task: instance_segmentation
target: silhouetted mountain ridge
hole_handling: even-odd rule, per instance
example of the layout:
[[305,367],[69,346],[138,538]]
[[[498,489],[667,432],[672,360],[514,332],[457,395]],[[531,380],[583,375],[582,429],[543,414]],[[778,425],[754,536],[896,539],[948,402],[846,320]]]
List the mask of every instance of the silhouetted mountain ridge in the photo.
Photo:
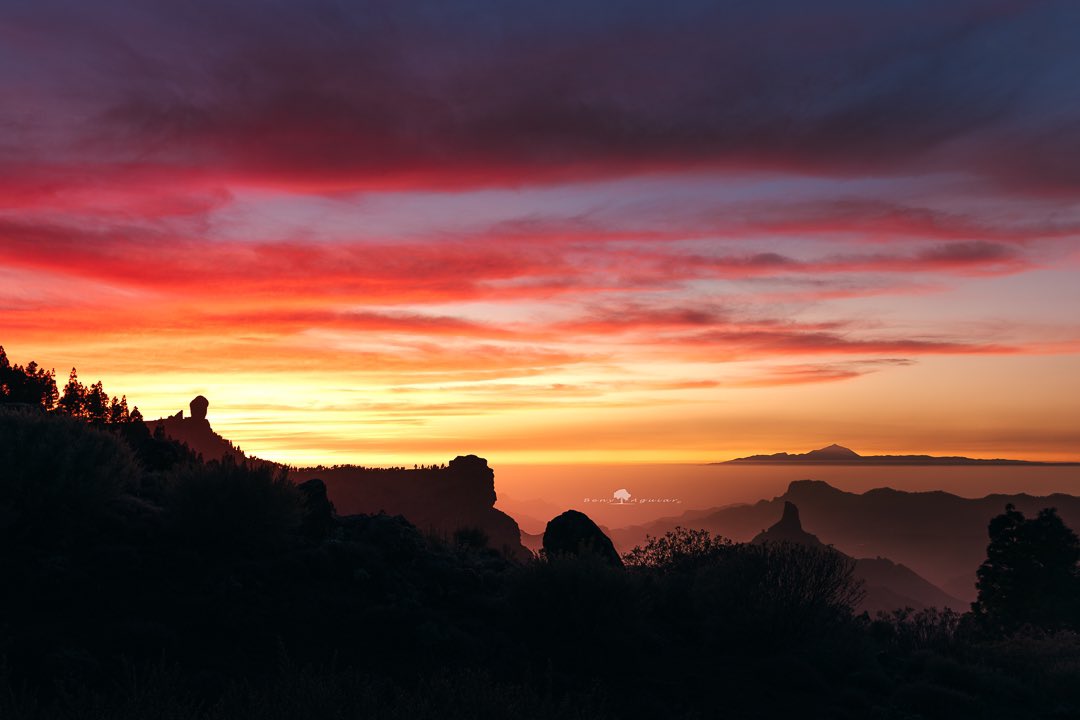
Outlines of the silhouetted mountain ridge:
[[[841,552],[854,562],[854,575],[863,582],[866,593],[858,608],[873,613],[906,608],[920,610],[928,607],[947,608],[962,610],[966,603],[943,591],[906,566],[881,557],[873,558],[856,558]],[[752,544],[785,542],[818,547],[826,546],[817,536],[808,532],[803,528],[798,507],[789,500],[785,500],[781,520],[753,538]]]
[[782,496],[748,505],[720,508],[708,513],[664,518],[643,525],[612,529],[609,534],[619,550],[625,552],[645,541],[646,535],[657,536],[677,526],[706,529],[737,541],[748,541],[773,523],[786,501],[798,506],[803,523],[839,550],[854,557],[884,557],[908,567],[950,595],[965,601],[974,600],[975,571],[985,556],[987,541],[987,523],[1010,503],[1023,513],[1034,514],[1046,507],[1056,507],[1067,526],[1080,528],[1080,497],[1058,493],[1042,497],[1025,494],[994,494],[979,498],[965,498],[944,491],[910,492],[881,487],[861,494],[840,490],[821,480],[794,480]]
[[[450,537],[459,531],[480,532],[491,547],[517,559],[527,558],[531,553],[522,545],[520,528],[512,517],[495,508],[494,474],[483,458],[470,455],[456,457],[446,466],[415,469],[350,467],[289,469],[289,479],[298,484],[315,479],[324,481],[330,501],[344,515],[384,513],[403,516],[423,531]],[[247,456],[231,442],[214,432],[207,418],[209,400],[199,395],[190,403],[191,417],[184,417],[183,410],[171,417],[147,422],[149,429],[185,444],[208,461],[226,459],[258,466],[283,467],[274,463]]]
[[523,559],[532,554],[522,545],[520,528],[512,517],[495,508],[494,472],[485,459],[473,455],[457,456],[444,467],[402,468],[368,468],[353,466],[293,469],[289,473],[290,479],[298,483],[317,478],[325,483],[329,497],[339,512],[347,514],[369,514],[382,512],[403,516],[423,531],[449,536],[460,530],[479,530],[485,535],[489,546],[514,558]]

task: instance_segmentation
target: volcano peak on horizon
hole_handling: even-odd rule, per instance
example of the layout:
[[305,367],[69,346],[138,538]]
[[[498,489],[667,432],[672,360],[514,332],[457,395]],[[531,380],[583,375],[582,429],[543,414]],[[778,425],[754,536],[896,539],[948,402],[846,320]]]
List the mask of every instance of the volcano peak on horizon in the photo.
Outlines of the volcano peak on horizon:
[[783,452],[766,455],[755,455],[739,458],[716,464],[828,464],[897,465],[920,466],[963,465],[1079,465],[1074,462],[1044,462],[1009,459],[980,459],[957,456],[906,455],[862,455],[844,446],[834,443],[824,447],[799,454]]
[[804,454],[805,458],[840,459],[857,459],[863,457],[854,451],[846,447],[834,443],[822,448],[810,451]]

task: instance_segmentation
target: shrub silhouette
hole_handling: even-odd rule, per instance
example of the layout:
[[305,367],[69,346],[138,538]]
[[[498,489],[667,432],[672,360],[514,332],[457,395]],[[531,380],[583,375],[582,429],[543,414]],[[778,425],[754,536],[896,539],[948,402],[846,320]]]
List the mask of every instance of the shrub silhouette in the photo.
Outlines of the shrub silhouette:
[[592,685],[599,676],[627,683],[644,669],[639,656],[643,648],[642,635],[650,626],[645,615],[647,607],[636,579],[597,554],[587,553],[537,559],[510,574],[506,607],[511,635],[522,640],[526,649],[525,657],[534,672],[544,673],[559,687],[582,690]]
[[728,539],[713,535],[707,530],[699,530],[687,529],[680,526],[660,537],[649,537],[645,545],[636,547],[624,556],[624,562],[629,567],[646,568],[659,573],[683,572],[721,561],[724,556],[732,551],[733,543]]
[[875,640],[894,649],[906,651],[945,650],[954,644],[961,617],[958,613],[950,609],[927,608],[917,611],[907,608],[896,610],[890,613],[879,613],[870,626],[870,631]]
[[770,543],[759,545],[737,545],[723,563],[701,572],[695,587],[694,599],[712,621],[708,624],[719,642],[735,642],[757,651],[801,645],[819,639],[850,618],[862,592],[861,585],[853,578],[854,562],[836,551],[797,544]]
[[490,539],[486,532],[482,528],[469,526],[458,528],[453,534],[453,544],[464,548],[483,549],[489,547]]
[[241,552],[282,546],[299,527],[303,514],[302,499],[295,486],[289,482],[285,473],[266,466],[252,467],[245,463],[237,464],[231,457],[220,461],[189,465],[173,472],[168,478],[164,501],[173,527],[183,540],[200,549],[226,553],[237,551]]
[[69,418],[29,413],[0,411],[0,532],[11,538],[26,539],[32,535],[41,540],[68,538],[90,526],[105,513],[111,503],[121,492],[138,490],[140,471],[134,455],[128,446],[112,434]]
[[849,620],[863,593],[861,583],[854,578],[854,561],[833,549],[789,543],[735,544],[704,531],[679,529],[660,538],[654,538],[626,555],[627,564],[637,572],[654,577],[655,592],[666,619],[678,630],[714,646],[737,646],[753,652],[800,645],[826,634]]
[[301,531],[308,538],[315,541],[325,539],[335,526],[336,514],[335,507],[328,497],[325,483],[320,479],[312,479],[296,486],[303,506],[303,516],[301,522]]
[[[144,470],[150,473],[158,473],[189,465],[196,464],[199,456],[186,445],[168,437],[159,425],[152,434],[145,423],[133,421],[124,423],[99,426],[121,438],[130,446]],[[144,492],[146,483],[144,477]]]

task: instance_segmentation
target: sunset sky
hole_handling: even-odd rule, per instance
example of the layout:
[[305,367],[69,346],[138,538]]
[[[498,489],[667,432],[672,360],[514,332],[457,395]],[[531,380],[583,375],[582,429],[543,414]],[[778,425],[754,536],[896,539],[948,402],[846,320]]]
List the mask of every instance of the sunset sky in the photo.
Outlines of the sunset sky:
[[1080,460],[1080,3],[1069,1],[608,1],[165,2],[0,0],[0,341],[13,361],[53,366],[62,385],[70,368],[135,402],[149,419],[174,413],[202,392],[216,430],[259,457],[298,464],[439,462],[472,451],[499,463],[708,461],[840,442],[857,450]]

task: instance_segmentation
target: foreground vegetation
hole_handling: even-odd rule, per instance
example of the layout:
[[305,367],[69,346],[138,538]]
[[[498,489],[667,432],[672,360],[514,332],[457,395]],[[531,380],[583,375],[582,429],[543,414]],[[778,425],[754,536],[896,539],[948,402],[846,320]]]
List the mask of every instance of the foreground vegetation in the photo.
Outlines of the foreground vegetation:
[[1080,639],[1077,635],[1076,537],[1050,511],[1032,519],[1010,510],[992,523],[989,559],[980,572],[980,601],[968,615],[927,611],[872,618],[852,613],[861,590],[851,577],[850,561],[837,553],[802,546],[734,544],[700,531],[679,530],[627,554],[624,568],[587,549],[513,565],[484,545],[483,534],[465,531],[449,538],[424,536],[400,516],[336,517],[318,482],[295,486],[269,468],[203,462],[164,437],[151,437],[142,423],[113,423],[13,402],[0,411],[0,717],[16,720],[47,718],[637,718],[835,717],[839,718],[1076,717],[1080,714]]

